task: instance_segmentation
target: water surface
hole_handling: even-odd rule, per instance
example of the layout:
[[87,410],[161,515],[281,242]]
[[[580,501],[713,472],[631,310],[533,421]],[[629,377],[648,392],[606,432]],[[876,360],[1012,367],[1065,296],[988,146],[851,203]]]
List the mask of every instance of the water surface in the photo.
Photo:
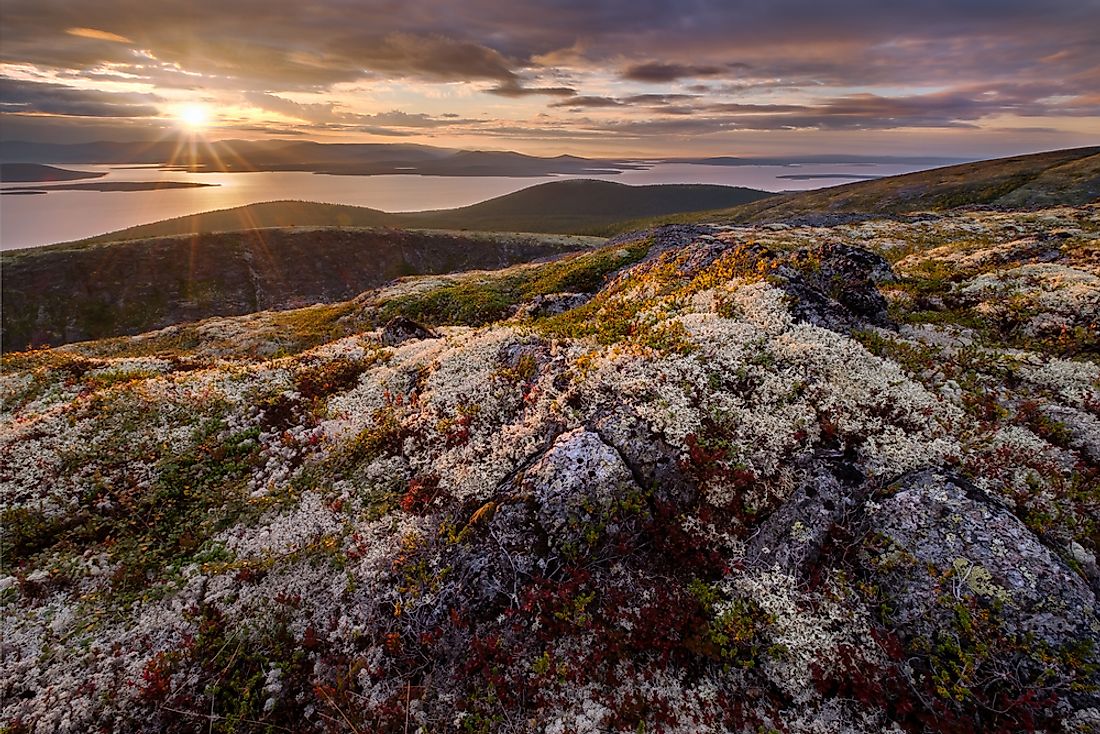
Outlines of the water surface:
[[[920,170],[927,166],[890,164],[771,166],[718,166],[658,163],[647,169],[604,175],[541,177],[450,177],[413,175],[339,176],[304,172],[200,173],[164,170],[151,166],[56,165],[77,170],[105,171],[107,175],[95,181],[181,181],[218,184],[214,187],[127,192],[57,191],[39,195],[0,195],[0,249],[28,247],[80,239],[158,220],[260,202],[289,199],[364,206],[392,212],[448,208],[472,204],[533,185],[562,178],[595,178],[635,185],[665,183],[707,183],[743,186],[773,191],[800,190],[851,182],[851,174],[882,176]],[[33,187],[33,183],[0,183],[0,188]],[[782,179],[793,174],[812,178]]]

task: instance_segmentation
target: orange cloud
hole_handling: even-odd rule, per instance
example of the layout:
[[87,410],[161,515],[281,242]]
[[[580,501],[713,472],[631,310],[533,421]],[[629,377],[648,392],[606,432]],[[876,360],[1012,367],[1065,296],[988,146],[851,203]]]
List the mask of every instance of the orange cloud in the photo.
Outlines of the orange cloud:
[[66,29],[66,33],[73,36],[84,38],[128,44],[134,43],[131,39],[121,35],[97,29],[82,27],[74,27]]

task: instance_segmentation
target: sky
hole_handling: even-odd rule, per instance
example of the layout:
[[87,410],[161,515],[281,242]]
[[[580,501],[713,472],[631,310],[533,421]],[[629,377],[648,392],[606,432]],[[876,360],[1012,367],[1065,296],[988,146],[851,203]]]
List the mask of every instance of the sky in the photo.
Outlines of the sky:
[[296,0],[0,0],[0,139],[57,142],[150,140],[196,131],[212,139],[302,139],[326,142],[404,142],[473,149],[505,149],[540,155],[570,154],[643,157],[844,153],[985,157],[1100,143],[1100,0],[827,0]]

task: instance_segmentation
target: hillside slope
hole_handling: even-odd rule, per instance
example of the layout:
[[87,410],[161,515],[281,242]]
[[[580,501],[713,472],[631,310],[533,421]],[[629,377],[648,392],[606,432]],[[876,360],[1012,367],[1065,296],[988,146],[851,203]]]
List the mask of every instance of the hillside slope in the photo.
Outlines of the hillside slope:
[[5,356],[0,386],[0,473],[5,568],[0,587],[5,624],[0,713],[13,731],[240,732],[664,732],[669,734],[1026,732],[1090,734],[1100,722],[1100,363],[1100,206],[1017,212],[976,211],[828,226],[673,226],[627,236],[567,259],[488,272],[403,279],[336,307],[211,319],[138,336]]
[[135,333],[202,318],[338,301],[400,276],[498,267],[586,248],[589,240],[530,236],[484,236],[343,227],[339,228],[278,228],[129,241],[100,245],[56,246],[0,253],[0,285],[4,289],[3,348],[7,350]]
[[0,182],[37,182],[66,181],[101,177],[107,175],[104,173],[65,169],[52,166],[29,163],[0,163]]
[[574,234],[600,233],[630,219],[726,207],[771,196],[768,192],[736,187],[704,185],[670,185],[630,186],[619,183],[580,179],[545,183],[463,208],[407,213],[388,213],[364,207],[294,201],[267,202],[166,220],[137,226],[87,239],[82,242],[106,242],[140,238],[248,229],[256,227],[324,226],[380,226],[514,232],[532,232]]
[[[1033,207],[1060,204],[1084,204],[1100,199],[1100,146],[1056,151],[969,163],[879,179],[784,195],[727,209],[663,219],[659,221],[735,223],[777,222],[799,217],[822,218],[832,215],[858,215],[865,216],[945,209],[958,206],[986,205],[1012,207]],[[637,222],[624,225],[630,228],[640,226]]]
[[[366,207],[298,201],[273,201],[173,218],[136,226],[79,241],[83,245],[128,240],[280,227],[391,227],[400,225],[398,216]],[[46,247],[70,248],[74,243],[63,243]]]
[[749,188],[694,184],[669,184],[634,186],[605,181],[577,179],[542,184],[466,207],[445,210],[398,215],[405,226],[416,226],[495,231],[522,231],[564,233],[599,233],[628,219],[684,212],[707,210],[770,198],[770,193]]

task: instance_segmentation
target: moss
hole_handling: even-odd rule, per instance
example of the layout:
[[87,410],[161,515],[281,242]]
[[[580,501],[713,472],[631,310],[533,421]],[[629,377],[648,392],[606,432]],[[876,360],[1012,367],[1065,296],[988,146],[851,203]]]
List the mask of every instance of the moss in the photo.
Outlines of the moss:
[[441,287],[424,294],[393,299],[385,304],[380,311],[380,321],[386,321],[399,315],[424,323],[436,325],[445,324],[479,325],[498,320],[507,316],[514,305],[519,302],[519,288],[522,278],[505,276],[476,281],[465,281]]
[[245,500],[240,484],[257,458],[259,429],[250,429],[221,438],[223,425],[215,421],[199,429],[200,438],[191,450],[162,462],[158,467],[158,478],[152,489],[132,499],[129,504],[126,521],[113,518],[112,529],[115,540],[111,554],[120,564],[116,579],[120,588],[144,585],[149,576],[170,566],[178,567],[187,563],[213,535],[231,524],[244,509]]
[[876,356],[896,362],[912,374],[919,374],[936,363],[938,352],[933,348],[901,341],[872,330],[857,330],[852,332],[851,337],[861,343],[868,351]]
[[508,317],[518,304],[540,295],[574,291],[590,292],[599,288],[609,274],[644,257],[650,246],[649,239],[642,239],[620,246],[614,246],[548,263],[488,275],[468,277],[423,293],[395,298],[382,305],[378,311],[378,320],[383,322],[397,316],[404,316],[423,323],[434,324],[482,325]]
[[376,350],[363,359],[352,359],[343,357],[327,361],[319,365],[310,366],[303,369],[295,376],[295,387],[305,400],[318,400],[334,394],[348,390],[356,385],[360,376],[382,357],[382,351]]
[[148,379],[157,376],[157,373],[151,370],[143,369],[114,369],[99,373],[90,377],[88,381],[93,388],[107,388],[118,385]]
[[3,527],[3,533],[0,537],[0,553],[9,567],[17,567],[37,553],[54,545],[67,526],[62,518],[47,515],[39,510],[25,507],[12,507],[4,509],[0,515],[0,527]]
[[209,539],[233,522],[239,520],[247,507],[241,485],[257,457],[257,428],[226,436],[221,421],[209,421],[198,426],[192,448],[157,462],[157,478],[150,488],[98,482],[92,485],[82,499],[82,507],[61,524],[27,526],[38,528],[38,535],[23,535],[20,540],[23,553],[47,547],[57,549],[86,547],[101,543],[117,565],[112,581],[111,598],[102,601],[122,605],[151,593],[151,583],[162,579],[186,565],[197,554],[210,552]]
[[275,312],[271,318],[280,335],[289,335],[299,349],[306,348],[345,336],[352,331],[352,327],[341,323],[341,320],[355,312],[357,307],[353,301],[332,304],[322,304],[294,310]]
[[[268,671],[279,670],[281,683],[294,688],[308,680],[313,668],[309,653],[321,643],[313,627],[307,628],[302,640],[297,639],[291,629],[291,608],[276,609],[270,619],[252,628],[229,624],[216,609],[205,607],[197,615],[197,633],[193,639],[179,648],[164,652],[150,659],[141,676],[139,700],[146,705],[201,711],[208,707],[217,715],[201,725],[202,730],[224,734],[285,731],[278,722],[300,720],[308,700],[275,695],[270,706],[267,702],[270,694],[265,689]],[[178,675],[195,676],[204,696],[201,707],[185,699],[177,701],[171,679]],[[208,718],[200,715],[193,719],[172,718],[164,731],[171,732],[195,731],[196,723]]]

